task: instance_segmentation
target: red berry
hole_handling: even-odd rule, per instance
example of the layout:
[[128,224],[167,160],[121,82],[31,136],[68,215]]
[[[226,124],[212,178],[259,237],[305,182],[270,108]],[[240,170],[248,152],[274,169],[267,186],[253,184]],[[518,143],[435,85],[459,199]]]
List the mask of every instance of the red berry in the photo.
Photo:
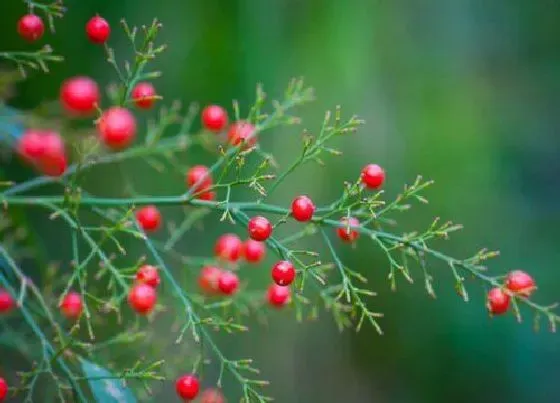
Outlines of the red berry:
[[60,101],[65,110],[71,114],[85,116],[89,115],[95,111],[96,107],[99,103],[100,97],[99,89],[97,83],[89,77],[78,76],[65,80],[61,87],[60,94]]
[[156,99],[156,91],[154,87],[151,83],[147,82],[139,82],[134,88],[131,95],[133,100],[138,108],[145,109],[150,109],[153,105]]
[[249,147],[253,146],[257,143],[257,138],[255,134],[255,127],[251,124],[247,122],[243,121],[239,121],[232,124],[228,132],[228,139],[231,145],[236,146],[243,142]]
[[200,396],[200,403],[225,403],[225,399],[222,393],[219,389],[214,389],[210,388],[203,391]]
[[109,23],[103,18],[99,16],[95,16],[90,19],[86,25],[86,33],[90,41],[96,44],[101,44],[105,43],[108,39],[110,35],[111,29]]
[[155,288],[160,284],[160,278],[158,270],[155,266],[149,265],[142,265],[138,270],[136,274],[136,281],[139,283],[143,283]]
[[226,110],[220,106],[216,105],[210,105],[205,108],[202,112],[202,123],[204,127],[208,130],[215,132],[219,132],[225,128],[228,122],[228,116]]
[[218,282],[222,271],[220,268],[213,266],[206,266],[201,269],[201,271],[198,279],[198,283],[203,292],[210,294],[216,294],[219,290]]
[[65,151],[65,146],[62,138],[57,132],[45,132],[42,136],[42,152],[36,163],[41,172],[46,175],[56,177],[62,175],[65,171],[67,167],[67,161]]
[[373,164],[367,164],[363,169],[361,175],[361,181],[367,188],[372,189],[376,189],[380,188],[383,184],[385,180],[385,173],[383,169],[379,165]]
[[28,130],[23,133],[18,142],[18,145],[17,149],[19,154],[25,161],[29,163],[33,163],[37,161],[43,153],[44,148],[43,145],[43,137],[41,132],[34,130]]
[[212,186],[212,178],[209,170],[206,166],[202,165],[198,165],[191,167],[187,173],[186,180],[187,186],[191,189],[193,193],[197,193],[206,190]]
[[82,312],[83,308],[83,303],[82,298],[80,294],[76,292],[69,292],[63,299],[60,305],[60,308],[63,315],[69,319],[75,319],[79,318]]
[[356,218],[350,217],[349,219],[345,218],[341,219],[340,222],[343,226],[337,228],[338,235],[343,241],[348,242],[352,242],[356,240],[359,236],[359,231],[355,230],[348,227],[355,227],[359,226],[359,222]]
[[157,294],[154,288],[146,284],[136,284],[131,287],[128,297],[128,302],[132,309],[133,309],[138,313],[144,315],[150,313],[153,309],[156,303],[157,298]]
[[268,289],[267,294],[267,298],[270,305],[277,307],[281,307],[287,304],[289,301],[291,293],[288,286],[281,286],[277,284],[272,284]]
[[132,113],[127,109],[119,107],[112,107],[104,112],[101,116],[98,122],[98,132],[103,143],[109,148],[113,150],[121,150],[126,148],[133,142],[136,135],[136,120]]
[[310,198],[304,195],[299,196],[293,200],[291,208],[292,210],[292,216],[298,221],[303,222],[311,220],[314,213],[316,207]]
[[207,201],[211,201],[215,200],[216,196],[216,193],[212,191],[206,191],[196,196],[200,200]]
[[0,290],[0,314],[4,314],[10,312],[15,306],[15,301],[11,294],[6,291],[7,290],[1,289]]
[[274,281],[277,285],[282,286],[287,286],[291,284],[295,279],[296,273],[295,269],[293,265],[290,261],[284,261],[280,261],[275,264],[272,269],[271,274]]
[[487,307],[490,312],[495,315],[499,315],[505,313],[508,309],[510,301],[510,296],[504,292],[501,288],[496,287],[491,289],[488,293],[487,298]]
[[509,273],[506,280],[506,286],[511,292],[516,293],[520,295],[525,297],[529,297],[536,288],[535,282],[531,276],[525,272],[520,270],[516,270]]
[[148,232],[152,232],[157,230],[160,228],[162,220],[161,214],[156,206],[150,205],[144,207],[137,211],[136,218],[140,226],[144,231]]
[[45,28],[42,20],[39,16],[32,14],[28,14],[23,16],[22,16],[18,22],[18,26],[17,29],[20,36],[26,40],[31,42],[35,41],[39,39],[43,36]]
[[233,234],[225,234],[218,238],[215,247],[215,255],[220,258],[227,261],[236,262],[240,257],[242,249],[242,242],[237,235]]
[[251,239],[258,241],[264,241],[269,238],[272,232],[272,226],[268,219],[264,217],[260,216],[255,216],[249,220],[248,225],[248,233]]
[[199,392],[200,385],[198,378],[192,374],[184,375],[177,379],[176,384],[176,392],[178,396],[184,400],[192,400],[196,398]]
[[249,239],[244,242],[243,247],[243,254],[247,262],[254,263],[259,263],[264,258],[266,251],[266,247],[265,243],[251,239]]
[[239,280],[238,276],[234,273],[230,271],[223,271],[220,275],[218,279],[218,286],[221,292],[227,295],[231,295],[235,293],[239,286]]
[[4,378],[0,377],[0,402],[4,400],[7,396],[8,392],[8,385]]

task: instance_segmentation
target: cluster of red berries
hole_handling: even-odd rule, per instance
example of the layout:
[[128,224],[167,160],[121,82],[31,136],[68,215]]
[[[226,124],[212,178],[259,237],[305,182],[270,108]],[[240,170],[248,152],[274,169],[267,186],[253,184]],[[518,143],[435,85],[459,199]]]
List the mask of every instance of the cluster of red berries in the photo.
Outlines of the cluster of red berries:
[[157,292],[156,290],[161,281],[157,267],[147,264],[140,267],[137,271],[135,278],[135,284],[129,289],[128,302],[131,308],[139,314],[146,315],[152,311],[157,301]]
[[[227,131],[227,138],[229,143],[234,146],[237,146],[243,143],[247,148],[256,145],[257,141],[256,130],[255,126],[246,121],[240,120],[232,124]],[[219,134],[227,127],[229,120],[226,110],[220,106],[216,105],[210,105],[203,109],[202,114],[202,125],[207,130]]]
[[521,297],[528,298],[536,288],[535,280],[530,275],[523,271],[519,270],[515,270],[508,274],[505,281],[505,288],[499,287],[494,287],[488,292],[487,299],[487,307],[490,313],[496,315],[504,314],[508,311],[511,299],[511,295],[516,295]]

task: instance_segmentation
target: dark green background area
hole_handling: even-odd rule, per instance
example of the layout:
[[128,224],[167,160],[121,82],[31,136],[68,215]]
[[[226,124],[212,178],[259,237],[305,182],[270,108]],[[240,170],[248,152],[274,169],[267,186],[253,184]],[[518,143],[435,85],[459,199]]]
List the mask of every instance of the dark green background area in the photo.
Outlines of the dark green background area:
[[[115,27],[111,43],[119,55],[126,55],[126,42],[116,26],[123,15],[132,24],[146,24],[156,17],[164,23],[161,40],[170,46],[156,64],[165,74],[155,84],[167,101],[231,104],[231,98],[249,106],[257,82],[262,82],[270,95],[280,94],[291,77],[302,76],[316,89],[318,101],[303,109],[303,126],[316,131],[325,110],[339,104],[348,116],[355,113],[368,122],[364,129],[338,143],[345,155],[329,158],[326,168],[308,167],[290,179],[272,199],[285,205],[295,194],[306,192],[323,205],[339,195],[344,180],[353,180],[365,162],[376,162],[387,168],[387,197],[393,196],[419,173],[437,183],[427,193],[431,204],[417,207],[398,218],[406,230],[425,228],[435,215],[465,224],[466,229],[438,247],[456,257],[467,257],[482,246],[500,250],[502,255],[490,268],[501,272],[520,267],[533,273],[540,287],[534,298],[546,302],[559,298],[560,144],[560,4],[553,1],[497,0],[435,0],[429,1],[381,0],[132,0],[106,1],[67,0],[69,10],[64,20],[56,22],[57,35],[47,34],[45,41],[66,57],[67,63],[54,66],[50,75],[31,74],[31,79],[19,85],[12,104],[21,108],[34,107],[46,99],[56,99],[61,80],[70,75],[87,74],[105,85],[114,79],[100,48],[85,44],[83,24],[97,11]],[[366,240],[356,250],[341,246],[341,256],[370,279],[371,288],[380,294],[371,304],[386,315],[381,321],[385,333],[382,337],[366,326],[361,332],[339,334],[325,313],[322,322],[296,325],[291,313],[275,314],[268,327],[254,326],[250,335],[220,340],[229,355],[254,357],[265,378],[271,379],[270,393],[280,402],[520,402],[559,402],[560,338],[545,332],[533,334],[531,312],[524,312],[524,323],[518,326],[512,316],[490,320],[484,308],[484,287],[468,283],[472,301],[466,305],[456,296],[451,275],[443,264],[431,267],[438,299],[432,301],[424,291],[420,270],[414,271],[415,285],[400,282],[397,293],[389,291],[387,262]],[[15,34],[15,20],[25,11],[20,1],[1,1],[0,48],[4,50],[30,48]],[[263,140],[263,147],[275,154],[282,165],[293,161],[301,145],[297,129],[278,130]],[[145,190],[164,187],[166,177],[143,174]],[[210,235],[232,229],[214,219],[206,223]],[[170,386],[156,387],[157,401],[170,401]]]

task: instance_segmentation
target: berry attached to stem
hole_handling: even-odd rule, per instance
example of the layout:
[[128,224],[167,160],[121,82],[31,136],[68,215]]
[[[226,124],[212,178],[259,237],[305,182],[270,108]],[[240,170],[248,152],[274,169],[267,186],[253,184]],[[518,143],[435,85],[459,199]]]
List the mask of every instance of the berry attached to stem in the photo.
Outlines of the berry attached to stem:
[[199,276],[198,281],[199,286],[204,293],[211,295],[215,295],[220,291],[218,283],[222,272],[220,268],[213,266],[206,266],[201,269]]
[[304,195],[296,197],[293,201],[291,208],[294,219],[301,222],[305,222],[311,220],[316,208],[314,204],[310,198]]
[[132,309],[133,309],[138,313],[142,315],[146,315],[152,311],[156,303],[157,299],[157,294],[154,288],[146,284],[137,284],[130,288],[128,298],[128,302]]
[[238,289],[239,285],[239,279],[237,275],[233,272],[229,271],[225,271],[220,274],[218,281],[218,286],[221,292],[226,295],[232,295],[236,293]]
[[4,289],[0,289],[0,314],[4,314],[8,313],[14,308],[16,304],[14,299],[10,293]]
[[156,91],[154,87],[151,83],[147,82],[139,82],[133,89],[131,95],[132,99],[137,107],[141,109],[150,109],[153,105],[156,100]]
[[97,127],[101,142],[110,149],[118,151],[126,148],[134,141],[136,134],[136,121],[134,116],[128,109],[120,107],[112,107],[104,112],[99,119]]
[[344,225],[337,228],[337,233],[339,238],[345,242],[354,242],[359,236],[359,232],[356,230],[349,227],[357,227],[360,225],[359,220],[353,217],[348,218],[350,219],[344,218],[339,221]]
[[379,189],[383,184],[385,180],[385,173],[383,169],[379,165],[373,164],[367,164],[363,169],[361,173],[361,180],[365,187],[372,190]]
[[157,230],[161,227],[162,218],[160,213],[156,206],[152,205],[148,205],[138,210],[136,214],[136,218],[141,228],[146,232],[153,232]]
[[40,39],[43,35],[45,29],[43,21],[39,16],[32,14],[29,14],[22,16],[18,22],[17,29],[19,35],[26,40],[30,42],[33,42]]
[[529,297],[536,288],[535,281],[530,275],[523,271],[519,270],[516,270],[509,273],[506,279],[506,287],[513,293],[515,293],[525,297]]
[[109,23],[103,18],[99,16],[95,16],[90,19],[86,25],[86,32],[87,36],[92,43],[99,44],[104,44],[108,39],[111,33],[111,29]]
[[160,282],[160,278],[158,270],[155,266],[149,265],[142,265],[138,270],[136,274],[136,280],[138,283],[142,283],[150,286],[156,289]]
[[495,315],[499,315],[504,314],[508,310],[510,302],[510,296],[500,288],[496,287],[491,289],[488,293],[487,298],[487,307],[490,313]]
[[198,378],[193,374],[188,374],[182,376],[176,380],[175,386],[177,395],[182,399],[187,401],[195,399],[199,393],[200,384]]
[[250,263],[258,263],[264,259],[266,252],[266,247],[265,243],[251,239],[249,239],[244,242],[243,247],[243,254],[246,261]]
[[289,261],[284,260],[276,263],[272,268],[271,275],[275,283],[280,286],[287,286],[291,284],[294,280],[296,276],[296,272],[293,264]]
[[255,216],[249,220],[248,225],[248,233],[251,239],[258,241],[264,241],[269,238],[272,232],[272,226],[268,219],[262,216]]
[[237,146],[245,142],[246,147],[250,147],[254,146],[257,142],[257,138],[255,134],[255,127],[251,124],[247,122],[243,121],[239,121],[232,124],[228,132],[228,138],[230,145]]
[[63,299],[60,305],[61,312],[66,318],[71,319],[75,319],[79,318],[82,312],[83,308],[83,303],[82,298],[80,294],[76,292],[69,292]]
[[60,92],[60,101],[63,107],[69,114],[77,116],[86,116],[91,115],[99,104],[100,96],[100,92],[97,83],[91,78],[83,76],[79,76],[70,78],[63,82]]
[[277,284],[272,284],[267,291],[267,299],[270,305],[277,307],[283,307],[289,302],[291,293],[289,287],[285,286],[281,286]]
[[234,234],[225,234],[218,238],[215,247],[215,255],[223,260],[234,262],[238,261],[241,255],[242,249],[242,242],[238,236]]
[[227,113],[223,107],[216,105],[211,105],[204,108],[201,115],[202,119],[202,123],[205,129],[217,133],[221,131],[227,126],[228,122],[228,117]]

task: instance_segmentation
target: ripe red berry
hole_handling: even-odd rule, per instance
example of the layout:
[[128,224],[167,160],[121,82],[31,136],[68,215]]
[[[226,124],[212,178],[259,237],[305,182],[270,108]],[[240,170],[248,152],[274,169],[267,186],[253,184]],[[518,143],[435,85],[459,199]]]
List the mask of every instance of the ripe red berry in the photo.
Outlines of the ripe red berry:
[[5,314],[11,311],[15,306],[15,301],[11,294],[7,291],[3,289],[0,289],[0,314]]
[[223,271],[220,275],[218,279],[218,286],[220,290],[223,294],[230,295],[234,294],[238,290],[239,284],[239,280],[238,276],[234,273],[230,271]]
[[379,165],[373,164],[367,164],[363,169],[361,175],[361,181],[367,188],[372,189],[376,189],[380,188],[383,184],[385,180],[385,173],[383,169]]
[[197,377],[193,374],[184,375],[177,379],[176,384],[176,392],[179,397],[184,400],[192,400],[196,398],[199,392],[200,385]]
[[505,313],[508,309],[510,301],[510,296],[504,292],[501,288],[496,287],[491,289],[488,293],[487,298],[487,307],[490,312],[495,315],[499,315]]
[[228,116],[226,110],[220,106],[216,105],[210,105],[205,108],[202,112],[202,124],[207,130],[215,132],[219,132],[225,128],[228,122]]
[[82,312],[83,308],[83,303],[82,298],[80,294],[76,292],[69,292],[63,299],[60,305],[60,308],[63,315],[69,319],[75,319],[79,318]]
[[255,127],[251,124],[247,122],[243,121],[239,121],[232,124],[228,132],[228,139],[231,145],[236,146],[244,142],[247,147],[251,147],[255,145],[257,141],[257,138],[255,134]]
[[156,91],[154,87],[151,83],[147,82],[140,82],[133,88],[131,96],[135,104],[138,108],[145,109],[150,109],[153,105],[156,99]]
[[224,260],[232,262],[236,262],[240,257],[242,249],[242,242],[237,235],[233,234],[225,234],[218,238],[215,247],[215,255],[220,258]]
[[41,132],[34,130],[28,130],[23,133],[18,142],[18,153],[26,162],[31,163],[35,163],[42,154],[44,149],[43,144],[43,137]]
[[160,283],[160,278],[158,270],[155,266],[149,265],[142,265],[138,270],[136,274],[136,282],[146,284],[154,288],[156,288]]
[[273,267],[271,273],[273,279],[276,284],[280,286],[287,286],[291,284],[295,279],[296,273],[295,269],[292,263],[289,261],[283,260],[285,261],[278,261]]
[[161,214],[155,205],[149,205],[142,208],[136,212],[136,218],[141,228],[146,232],[152,232],[157,230],[160,228],[162,220]]
[[4,378],[0,377],[0,402],[5,401],[3,400],[7,397],[8,391],[8,385]]
[[248,233],[251,239],[258,241],[264,241],[269,238],[272,232],[272,226],[268,219],[264,217],[260,216],[255,216],[249,220],[248,225]]
[[199,286],[205,294],[216,294],[219,290],[218,282],[222,271],[220,268],[213,266],[206,266],[201,269],[198,280]]
[[31,42],[35,41],[39,39],[43,36],[45,28],[43,21],[39,16],[32,14],[29,14],[22,16],[18,22],[17,30],[19,35],[26,40]]
[[128,109],[119,107],[113,107],[103,112],[98,122],[98,131],[101,141],[109,148],[113,150],[121,150],[126,148],[133,142],[136,135],[136,121],[134,116]]
[[266,247],[265,243],[251,239],[247,239],[243,245],[243,254],[247,262],[254,263],[258,263],[263,260],[266,252]]
[[90,41],[96,44],[101,44],[105,43],[108,39],[110,35],[111,29],[109,23],[103,18],[99,16],[94,16],[87,22],[86,27],[86,34]]
[[212,186],[212,178],[209,170],[206,166],[202,165],[197,165],[190,168],[186,176],[186,181],[188,188],[192,190],[193,193],[197,193],[206,190]]
[[216,193],[212,191],[206,191],[196,196],[200,200],[207,201],[211,201],[215,200],[216,196]]
[[210,388],[203,391],[200,396],[200,403],[225,403],[225,399],[221,391],[217,389]]
[[356,240],[359,236],[359,231],[349,228],[349,226],[354,227],[359,226],[359,222],[356,218],[350,217],[349,219],[345,218],[341,219],[340,221],[343,226],[337,228],[338,235],[343,241],[348,242],[352,242]]
[[65,171],[67,167],[67,162],[64,142],[61,136],[55,132],[44,132],[42,136],[42,151],[39,157],[36,161],[36,165],[41,172],[46,175],[56,177],[62,175]]
[[509,273],[506,279],[506,286],[511,292],[516,293],[522,296],[529,297],[536,288],[535,282],[531,276],[525,272],[520,270],[516,270]]
[[267,293],[267,297],[269,304],[275,307],[281,307],[287,304],[289,301],[291,293],[288,286],[281,286],[277,284],[272,284],[268,289]]
[[299,196],[293,200],[291,208],[292,212],[292,216],[298,221],[303,222],[311,220],[316,208],[314,204],[310,198],[304,195]]
[[146,284],[134,284],[130,289],[128,297],[128,302],[132,309],[133,309],[138,313],[144,315],[150,313],[153,309],[156,303],[157,297],[156,290],[152,287]]
[[89,115],[95,111],[97,105],[99,105],[100,93],[97,83],[91,78],[82,76],[78,76],[65,80],[61,87],[60,94],[60,101],[64,109],[72,115],[85,116]]

